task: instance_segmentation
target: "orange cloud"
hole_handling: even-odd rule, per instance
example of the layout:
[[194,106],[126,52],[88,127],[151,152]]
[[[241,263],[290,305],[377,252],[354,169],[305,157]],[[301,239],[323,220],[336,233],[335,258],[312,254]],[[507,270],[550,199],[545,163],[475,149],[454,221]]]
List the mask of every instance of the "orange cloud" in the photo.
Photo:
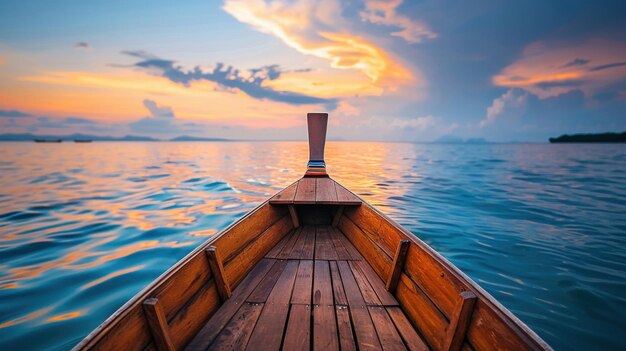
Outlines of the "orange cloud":
[[582,43],[571,44],[539,42],[531,44],[523,52],[522,57],[507,67],[499,74],[492,78],[493,83],[499,86],[524,89],[542,98],[556,96],[574,90],[580,90],[588,96],[600,89],[609,85],[626,79],[626,43],[606,40],[590,40]]
[[325,0],[321,1],[303,0],[287,2],[256,0],[226,0],[223,9],[241,22],[251,25],[259,31],[273,35],[282,40],[285,44],[303,54],[323,59],[329,61],[332,68],[362,72],[373,82],[380,84],[398,85],[403,82],[414,82],[415,78],[410,70],[372,42],[362,37],[349,33],[350,24],[340,16],[342,10],[337,0]]

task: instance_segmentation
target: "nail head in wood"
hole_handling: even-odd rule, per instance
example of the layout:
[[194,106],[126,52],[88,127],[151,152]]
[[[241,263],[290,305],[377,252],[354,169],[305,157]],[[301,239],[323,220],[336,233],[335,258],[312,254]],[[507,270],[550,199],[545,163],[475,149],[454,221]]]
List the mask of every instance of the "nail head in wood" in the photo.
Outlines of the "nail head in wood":
[[166,317],[161,307],[157,298],[148,298],[143,303],[143,307],[148,325],[153,338],[153,343],[157,350],[162,351],[171,351],[176,350],[174,346],[169,333],[169,328]]
[[475,303],[477,299],[476,295],[470,291],[465,291],[460,293],[460,297],[456,304],[454,309],[451,315],[450,322],[446,331],[445,338],[442,343],[442,350],[451,351],[456,351],[460,350],[466,335],[467,330],[469,325],[474,308]]
[[210,268],[216,284],[217,289],[222,301],[224,301],[230,298],[232,294],[231,289],[228,283],[225,279],[223,264],[216,247],[214,246],[210,246],[205,251],[208,259]]
[[387,280],[386,285],[387,290],[393,293],[396,290],[406,259],[410,245],[410,240],[401,240],[399,243],[393,259],[391,270]]

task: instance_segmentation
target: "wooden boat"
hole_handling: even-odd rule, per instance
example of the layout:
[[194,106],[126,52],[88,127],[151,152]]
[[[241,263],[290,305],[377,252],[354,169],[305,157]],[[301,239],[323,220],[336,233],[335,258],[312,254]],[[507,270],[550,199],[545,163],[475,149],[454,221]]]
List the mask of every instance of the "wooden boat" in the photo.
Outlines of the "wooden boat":
[[76,346],[74,350],[173,350],[242,349],[263,350],[379,350],[550,350],[545,342],[474,282],[418,238],[374,208],[327,175],[323,155],[328,114],[308,114],[310,161],[305,176],[270,198],[249,213],[197,248],[133,298]]

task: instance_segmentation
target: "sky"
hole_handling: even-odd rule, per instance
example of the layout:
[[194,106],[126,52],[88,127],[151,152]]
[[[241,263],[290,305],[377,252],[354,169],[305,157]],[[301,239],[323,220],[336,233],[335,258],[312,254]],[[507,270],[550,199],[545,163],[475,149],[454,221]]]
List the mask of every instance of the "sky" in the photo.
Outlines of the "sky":
[[519,141],[540,142],[565,133],[626,131],[626,1],[528,0],[523,1],[311,0],[138,1],[134,0],[85,1],[0,1],[0,133],[138,135],[165,139],[180,135],[261,140],[302,140],[306,138],[305,117],[307,112],[329,112],[329,139],[340,140],[428,142],[451,137],[482,138],[497,142]]

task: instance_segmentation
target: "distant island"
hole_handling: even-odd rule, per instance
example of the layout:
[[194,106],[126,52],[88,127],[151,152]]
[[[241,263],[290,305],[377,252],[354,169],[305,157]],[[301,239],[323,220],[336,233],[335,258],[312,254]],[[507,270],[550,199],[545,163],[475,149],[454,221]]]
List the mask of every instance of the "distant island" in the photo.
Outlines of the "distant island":
[[0,141],[15,141],[58,142],[66,141],[73,142],[111,141],[155,142],[162,141],[234,141],[230,139],[198,137],[184,135],[169,139],[164,140],[146,136],[129,135],[117,137],[115,136],[103,136],[82,134],[58,135],[37,135],[29,133],[22,133],[20,134],[0,134]]
[[609,133],[587,134],[562,135],[556,138],[549,138],[549,143],[622,143],[626,142],[626,132],[621,133]]

